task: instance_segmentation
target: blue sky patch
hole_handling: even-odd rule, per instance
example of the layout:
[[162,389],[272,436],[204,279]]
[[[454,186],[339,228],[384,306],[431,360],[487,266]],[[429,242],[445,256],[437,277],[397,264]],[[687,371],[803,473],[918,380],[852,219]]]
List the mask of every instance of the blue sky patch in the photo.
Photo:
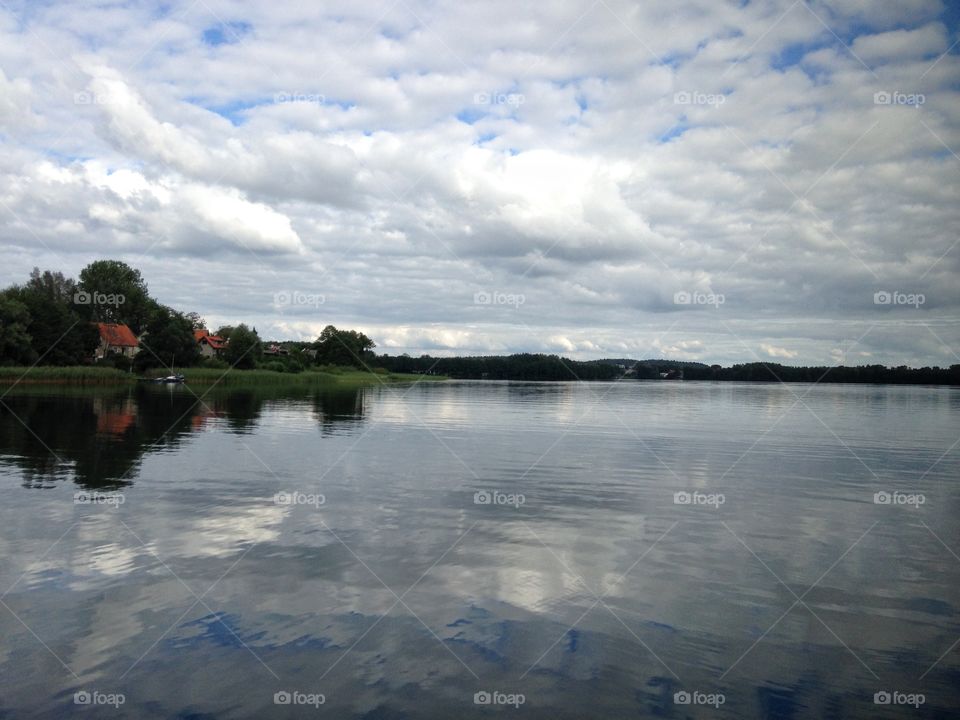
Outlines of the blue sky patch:
[[669,142],[675,138],[682,136],[690,127],[687,123],[686,118],[684,117],[657,139],[661,144]]
[[208,45],[214,47],[226,44],[233,44],[240,41],[251,30],[252,26],[245,22],[230,22],[216,25],[209,28],[203,31],[202,36],[203,42]]
[[473,124],[487,115],[485,111],[479,108],[466,108],[456,114],[456,118],[460,121],[470,125],[474,125]]

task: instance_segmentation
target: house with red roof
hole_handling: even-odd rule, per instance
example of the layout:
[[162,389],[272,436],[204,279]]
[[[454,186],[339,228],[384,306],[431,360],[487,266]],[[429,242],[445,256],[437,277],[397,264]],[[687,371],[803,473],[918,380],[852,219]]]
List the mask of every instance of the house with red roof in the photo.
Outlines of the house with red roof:
[[209,333],[206,328],[194,329],[194,337],[200,348],[200,353],[202,357],[219,357],[228,342],[223,338]]
[[127,325],[111,323],[96,323],[99,333],[100,341],[95,350],[95,359],[100,360],[110,355],[120,355],[131,359],[139,350],[139,343],[137,338]]

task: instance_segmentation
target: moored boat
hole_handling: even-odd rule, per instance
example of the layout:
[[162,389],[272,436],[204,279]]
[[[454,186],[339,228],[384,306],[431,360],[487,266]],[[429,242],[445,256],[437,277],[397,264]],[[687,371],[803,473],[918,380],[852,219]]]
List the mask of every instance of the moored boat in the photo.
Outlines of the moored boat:
[[181,373],[156,378],[152,381],[156,383],[173,384],[181,384],[185,382],[185,376]]

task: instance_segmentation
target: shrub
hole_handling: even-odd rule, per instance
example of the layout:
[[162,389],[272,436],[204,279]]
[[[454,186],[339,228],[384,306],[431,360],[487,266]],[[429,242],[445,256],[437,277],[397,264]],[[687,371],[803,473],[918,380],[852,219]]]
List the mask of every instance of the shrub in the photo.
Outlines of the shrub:
[[231,366],[226,361],[215,357],[202,358],[198,366],[204,368],[227,370]]
[[125,372],[132,372],[133,364],[133,360],[132,358],[120,355],[113,356],[112,364],[115,369]]

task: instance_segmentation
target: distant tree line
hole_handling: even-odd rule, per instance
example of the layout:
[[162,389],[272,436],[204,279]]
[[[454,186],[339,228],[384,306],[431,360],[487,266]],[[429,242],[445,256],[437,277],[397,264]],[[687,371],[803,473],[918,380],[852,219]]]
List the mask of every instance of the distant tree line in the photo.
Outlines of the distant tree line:
[[419,357],[380,355],[376,357],[376,364],[392,372],[409,373],[427,373],[463,379],[555,381],[576,380],[614,380],[623,373],[614,365],[570,360],[555,355],[535,354],[516,354],[508,356],[484,356],[435,358],[425,354]]
[[888,367],[879,364],[859,366],[788,366],[777,363],[754,362],[725,367],[694,362],[663,360],[647,360],[639,361],[618,359],[594,361],[603,364],[615,364],[631,371],[629,377],[643,380],[652,379],[661,379],[664,374],[670,375],[671,379],[678,378],[681,372],[684,380],[775,382],[869,383],[888,384],[960,384],[960,364],[954,364],[947,368],[933,367],[911,368],[906,366]]
[[432,357],[426,354],[419,357],[382,355],[376,356],[376,365],[393,372],[442,375],[459,379],[522,380],[560,381],[633,379],[644,380],[680,379],[689,380],[734,381],[918,384],[960,384],[960,366],[911,368],[905,366],[890,368],[879,365],[850,367],[838,366],[791,367],[775,363],[747,363],[725,367],[688,361],[615,359],[576,361],[554,355],[534,354],[515,354],[507,356]]

